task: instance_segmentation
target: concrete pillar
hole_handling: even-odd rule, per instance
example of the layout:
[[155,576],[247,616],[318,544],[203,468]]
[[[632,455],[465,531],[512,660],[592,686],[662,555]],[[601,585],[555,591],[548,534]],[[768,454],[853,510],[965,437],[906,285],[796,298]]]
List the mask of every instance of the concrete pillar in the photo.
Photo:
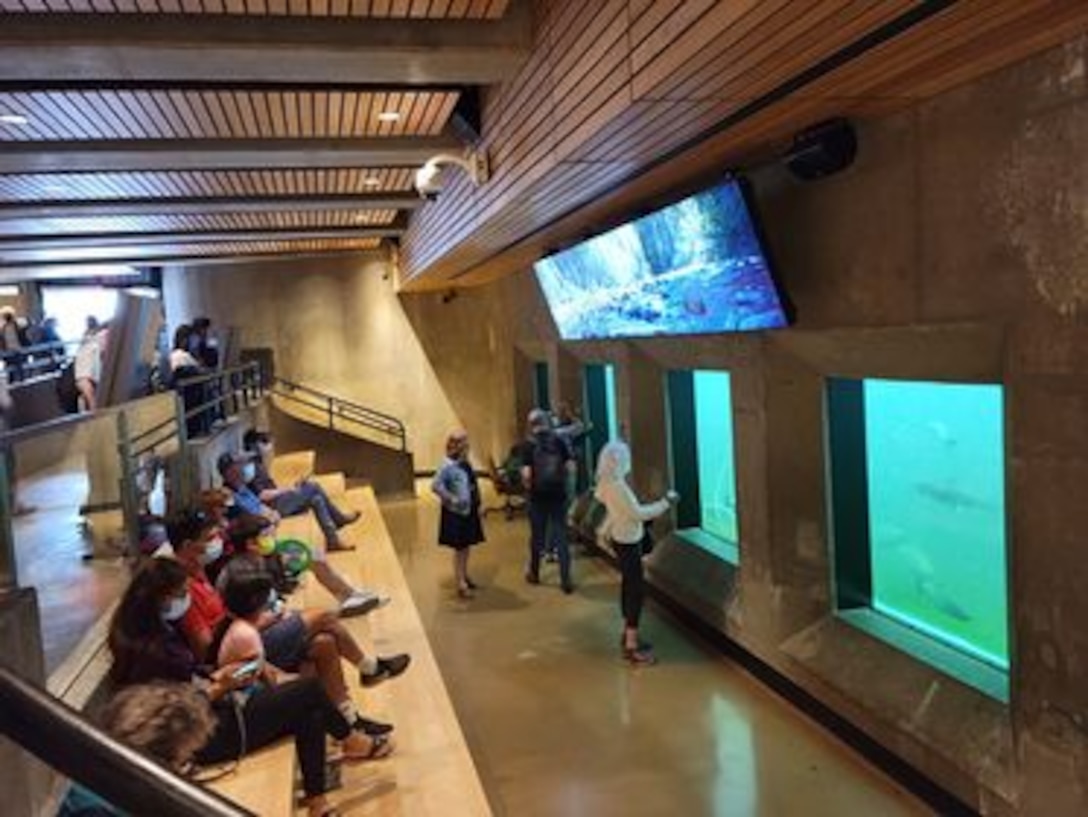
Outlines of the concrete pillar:
[[[0,593],[0,663],[37,685],[44,685],[45,674],[38,606],[35,589],[19,588]],[[52,778],[48,768],[6,738],[0,737],[0,789],[3,793],[3,804],[0,810],[6,817],[36,817],[43,812],[50,790]]]

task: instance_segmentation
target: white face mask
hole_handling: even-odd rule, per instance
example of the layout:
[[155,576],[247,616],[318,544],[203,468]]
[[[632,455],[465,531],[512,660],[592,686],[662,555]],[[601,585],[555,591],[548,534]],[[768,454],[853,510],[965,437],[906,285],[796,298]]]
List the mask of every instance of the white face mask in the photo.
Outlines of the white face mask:
[[274,610],[279,602],[278,596],[274,588],[270,589],[267,602],[267,608],[270,610]]
[[171,599],[166,606],[162,608],[161,613],[163,619],[168,622],[176,622],[183,618],[191,605],[191,597],[187,592],[184,597]]
[[202,564],[207,565],[214,563],[222,556],[224,548],[224,544],[221,538],[218,536],[206,543],[205,550],[200,559]]
[[246,463],[242,469],[242,479],[247,484],[255,479],[256,475],[256,466],[252,463]]

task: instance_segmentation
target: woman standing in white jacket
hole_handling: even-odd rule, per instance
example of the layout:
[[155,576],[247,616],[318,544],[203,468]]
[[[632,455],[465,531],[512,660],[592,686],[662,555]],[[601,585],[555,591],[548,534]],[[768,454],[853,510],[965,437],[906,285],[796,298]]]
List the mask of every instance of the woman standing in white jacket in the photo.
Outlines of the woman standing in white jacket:
[[660,500],[644,505],[639,502],[627,481],[631,468],[630,451],[626,443],[617,440],[607,443],[599,454],[595,497],[605,506],[607,513],[600,531],[610,540],[618,558],[621,574],[621,609],[624,621],[622,644],[624,658],[633,664],[652,664],[656,662],[651,645],[640,641],[638,631],[644,596],[642,555],[642,541],[645,534],[645,523],[665,513],[679,496],[671,490]]

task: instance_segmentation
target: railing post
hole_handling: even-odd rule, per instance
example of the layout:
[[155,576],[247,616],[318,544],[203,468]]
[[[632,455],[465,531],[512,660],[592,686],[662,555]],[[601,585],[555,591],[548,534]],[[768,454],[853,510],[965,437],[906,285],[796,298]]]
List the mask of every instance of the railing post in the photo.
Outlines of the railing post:
[[175,392],[175,414],[177,426],[177,435],[178,445],[176,465],[174,469],[174,482],[172,488],[174,507],[170,510],[174,511],[188,506],[191,494],[190,465],[189,459],[190,455],[185,405],[180,392]]
[[10,442],[0,442],[0,592],[14,589],[18,586],[13,517],[13,503],[15,475],[9,472],[8,446],[14,444]]
[[331,395],[327,397],[328,411],[328,417],[329,426],[330,430],[335,428],[334,421],[334,399]]
[[135,469],[136,464],[133,457],[130,432],[127,413],[122,409],[117,416],[117,427],[118,449],[121,468],[120,485],[121,502],[123,518],[123,527],[126,537],[124,552],[128,556],[139,544],[139,505]]

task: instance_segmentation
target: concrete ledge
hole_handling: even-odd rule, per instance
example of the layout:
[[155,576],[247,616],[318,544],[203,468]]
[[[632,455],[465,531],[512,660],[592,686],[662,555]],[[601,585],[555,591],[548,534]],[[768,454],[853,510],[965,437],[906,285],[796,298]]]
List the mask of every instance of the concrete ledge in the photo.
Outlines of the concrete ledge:
[[788,638],[778,649],[789,661],[789,675],[833,709],[863,727],[889,749],[917,767],[926,769],[939,784],[971,803],[978,803],[980,786],[997,793],[1010,804],[1017,801],[1015,758],[1011,718],[1008,706],[832,615]]

